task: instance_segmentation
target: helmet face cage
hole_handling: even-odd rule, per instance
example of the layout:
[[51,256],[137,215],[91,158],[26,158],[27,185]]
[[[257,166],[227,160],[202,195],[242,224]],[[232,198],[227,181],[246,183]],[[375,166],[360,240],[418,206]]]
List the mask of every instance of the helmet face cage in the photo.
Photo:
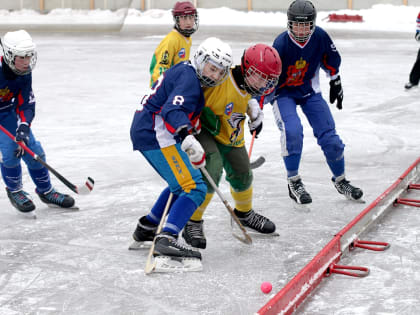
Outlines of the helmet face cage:
[[[197,11],[195,7],[189,2],[177,2],[174,7],[172,11],[173,18],[175,23],[175,29],[177,29],[182,35],[186,37],[190,37],[193,33],[197,31],[199,26],[199,20]],[[188,16],[193,16],[194,20],[194,24],[192,28],[190,29],[181,29],[180,24],[180,19],[181,17],[185,17]]]
[[[194,66],[196,70],[198,77],[202,85],[208,87],[215,86],[221,84],[227,77],[228,72],[233,62],[232,56],[232,52],[230,46],[218,39],[213,37],[212,37],[205,40],[198,48],[194,56]],[[216,81],[204,75],[204,67],[209,63],[218,68],[221,74],[218,80]]]
[[[31,72],[35,67],[37,60],[37,53],[35,49],[35,45],[32,41],[32,39],[29,34],[25,31],[8,32],[0,42],[3,49],[3,57],[5,62],[11,69],[15,74],[20,75],[25,75]],[[31,57],[28,68],[22,71],[16,68],[16,57]]]
[[250,66],[246,71],[244,76],[245,88],[247,92],[253,96],[261,96],[270,94],[277,85],[279,77],[277,76],[270,76],[258,69],[254,66]]
[[313,33],[315,29],[316,14],[316,10],[314,6],[311,1],[305,0],[297,0],[292,2],[288,9],[287,14],[288,20],[287,27],[290,33],[296,41],[301,42],[306,42]]

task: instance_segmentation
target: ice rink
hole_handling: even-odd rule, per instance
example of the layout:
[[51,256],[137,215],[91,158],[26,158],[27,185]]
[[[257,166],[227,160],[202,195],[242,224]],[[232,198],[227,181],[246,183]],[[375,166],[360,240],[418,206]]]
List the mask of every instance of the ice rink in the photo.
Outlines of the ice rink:
[[[343,111],[331,106],[338,132],[345,143],[346,171],[348,179],[364,190],[366,204],[352,203],[338,194],[331,182],[331,175],[310,128],[304,117],[305,134],[304,149],[300,172],[313,201],[308,212],[296,208],[288,197],[285,171],[280,153],[280,137],[269,105],[265,109],[264,130],[254,145],[253,158],[264,155],[267,163],[254,171],[254,208],[273,220],[281,237],[275,238],[255,238],[252,246],[245,245],[232,238],[228,213],[216,195],[204,216],[208,248],[202,252],[204,271],[196,273],[143,275],[148,251],[128,251],[138,217],[147,213],[165,185],[139,153],[132,151],[129,130],[134,111],[149,82],[149,64],[154,49],[171,27],[132,26],[119,33],[32,33],[38,48],[38,62],[33,75],[33,85],[37,103],[37,114],[31,127],[46,151],[48,163],[75,184],[82,184],[89,175],[95,179],[95,188],[89,196],[75,196],[80,211],[66,211],[47,208],[36,196],[32,182],[24,167],[24,187],[34,198],[38,218],[34,220],[23,219],[10,204],[4,191],[0,195],[0,315],[32,314],[165,315],[239,315],[254,314],[327,244],[331,238],[397,179],[420,154],[419,88],[406,92],[404,88],[418,49],[411,33],[374,32],[337,30],[329,32],[343,58],[341,72],[344,94]],[[392,243],[389,250],[378,253],[357,249],[341,263],[370,267],[372,273],[363,280],[334,275],[323,281],[317,290],[299,310],[298,314],[360,315],[419,314],[420,214],[418,208],[399,206],[364,238]],[[211,27],[203,26],[193,38],[193,53],[199,43],[208,36],[217,36],[231,44],[237,64],[245,47],[260,42],[270,44],[283,28]],[[273,283],[273,293],[265,295],[259,289],[263,280]],[[324,96],[328,96],[328,81],[322,71],[321,80]],[[63,192],[70,192],[52,175],[54,186]],[[228,196],[229,189],[224,179],[220,188]]]

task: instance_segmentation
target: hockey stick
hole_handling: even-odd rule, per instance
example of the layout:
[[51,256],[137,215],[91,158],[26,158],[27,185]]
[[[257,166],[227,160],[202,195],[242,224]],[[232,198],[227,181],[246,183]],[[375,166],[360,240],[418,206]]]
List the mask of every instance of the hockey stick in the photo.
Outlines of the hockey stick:
[[226,199],[222,194],[213,180],[205,168],[206,167],[201,167],[200,169],[218,195],[228,211],[234,221],[243,233],[243,237],[239,236],[234,233],[232,233],[235,238],[246,244],[252,244],[252,239],[249,235],[246,230],[241,223],[238,218],[235,214],[233,209],[232,208],[228,203]]
[[70,189],[74,192],[82,195],[89,194],[93,188],[94,184],[94,180],[90,177],[89,177],[84,185],[78,186],[74,185],[50,166],[31,150],[22,142],[16,142],[14,136],[6,129],[0,124],[0,129],[10,138],[14,141],[23,149],[37,161],[45,167],[50,171],[63,183]]
[[[265,159],[263,156],[259,156],[255,161],[250,162],[250,168],[253,169],[260,167],[261,165],[265,163]],[[256,137],[256,130],[254,130],[252,137],[252,138],[248,153],[249,159],[251,158],[252,151],[254,143],[254,141]]]
[[[146,275],[151,273],[154,269],[156,265],[153,261],[152,263],[152,257],[154,249],[155,244],[156,236],[155,236],[150,249],[148,255],[145,268],[144,271]],[[173,196],[172,191],[169,196],[164,210],[161,218],[160,222],[156,231],[156,235],[158,235],[161,231],[167,215],[172,199]]]

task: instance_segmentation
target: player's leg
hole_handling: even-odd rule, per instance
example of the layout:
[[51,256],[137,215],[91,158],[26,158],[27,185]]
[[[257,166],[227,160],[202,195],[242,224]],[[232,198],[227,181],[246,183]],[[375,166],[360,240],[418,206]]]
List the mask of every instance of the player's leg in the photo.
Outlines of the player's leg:
[[273,103],[273,111],[276,123],[279,129],[281,134],[280,138],[282,154],[288,177],[288,186],[289,196],[298,203],[303,204],[311,203],[312,199],[310,195],[306,190],[299,175],[299,167],[303,145],[303,127],[296,110],[297,105],[294,99],[287,97],[280,97]]
[[235,207],[234,211],[237,216],[243,225],[257,232],[267,234],[275,232],[275,224],[269,219],[253,210],[253,188],[252,186],[253,176],[247,152],[245,146],[239,147],[229,147],[219,144],[219,149],[222,153],[223,161],[223,165],[226,172],[226,179],[230,184],[231,194],[235,202]]
[[334,119],[333,118],[329,106],[319,93],[310,97],[302,108],[313,130],[314,135],[322,149],[326,158],[327,163],[333,175],[332,180],[336,188],[340,194],[344,194],[348,198],[356,200],[361,198],[363,194],[361,189],[351,185],[345,178],[344,144],[336,132]]
[[[29,194],[23,190],[22,179],[21,159],[16,157],[15,151],[18,149],[18,145],[4,133],[0,131],[0,166],[2,177],[6,187],[7,196],[14,207],[21,212],[28,213],[34,210],[35,206]],[[0,124],[14,135],[16,132],[17,124],[15,115],[12,113],[0,113]]]
[[[193,247],[205,249],[206,247],[206,240],[204,232],[204,225],[203,215],[214,194],[214,190],[213,188],[204,176],[203,177],[207,187],[207,192],[204,200],[191,217],[184,229],[182,235],[186,242]],[[209,132],[203,128],[199,135],[195,136],[205,150],[206,158],[206,165],[205,167],[209,174],[218,186],[222,175],[223,169],[222,159],[214,137]]]
[[415,86],[419,86],[418,85],[420,78],[420,48],[417,55],[417,58],[410,73],[409,77],[409,81],[405,86],[406,89],[410,89]]

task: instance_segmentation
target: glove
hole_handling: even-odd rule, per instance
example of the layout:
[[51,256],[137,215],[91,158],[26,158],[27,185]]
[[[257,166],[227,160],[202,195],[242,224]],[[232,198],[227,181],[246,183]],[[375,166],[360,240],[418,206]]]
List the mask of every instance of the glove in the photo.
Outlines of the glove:
[[188,154],[191,163],[194,168],[197,169],[204,167],[206,165],[205,156],[205,152],[201,145],[196,139],[193,135],[188,135],[183,141],[181,145],[181,149]]
[[[29,135],[30,129],[28,125],[26,124],[20,124],[17,129],[16,132],[15,141],[18,142],[22,142],[27,146],[28,146],[29,140]],[[24,149],[19,146],[18,147],[16,151],[15,149],[15,155],[16,157],[20,157],[24,155],[25,152]]]
[[340,110],[342,109],[343,93],[340,76],[337,76],[337,78],[333,80],[330,81],[330,103],[333,104],[337,99],[337,102],[336,107]]
[[415,35],[415,37],[416,41],[420,41],[420,31],[417,31]]
[[250,99],[248,103],[248,108],[247,113],[249,117],[248,125],[251,133],[252,135],[255,130],[256,132],[256,137],[261,132],[263,125],[264,114],[257,100],[255,99]]

